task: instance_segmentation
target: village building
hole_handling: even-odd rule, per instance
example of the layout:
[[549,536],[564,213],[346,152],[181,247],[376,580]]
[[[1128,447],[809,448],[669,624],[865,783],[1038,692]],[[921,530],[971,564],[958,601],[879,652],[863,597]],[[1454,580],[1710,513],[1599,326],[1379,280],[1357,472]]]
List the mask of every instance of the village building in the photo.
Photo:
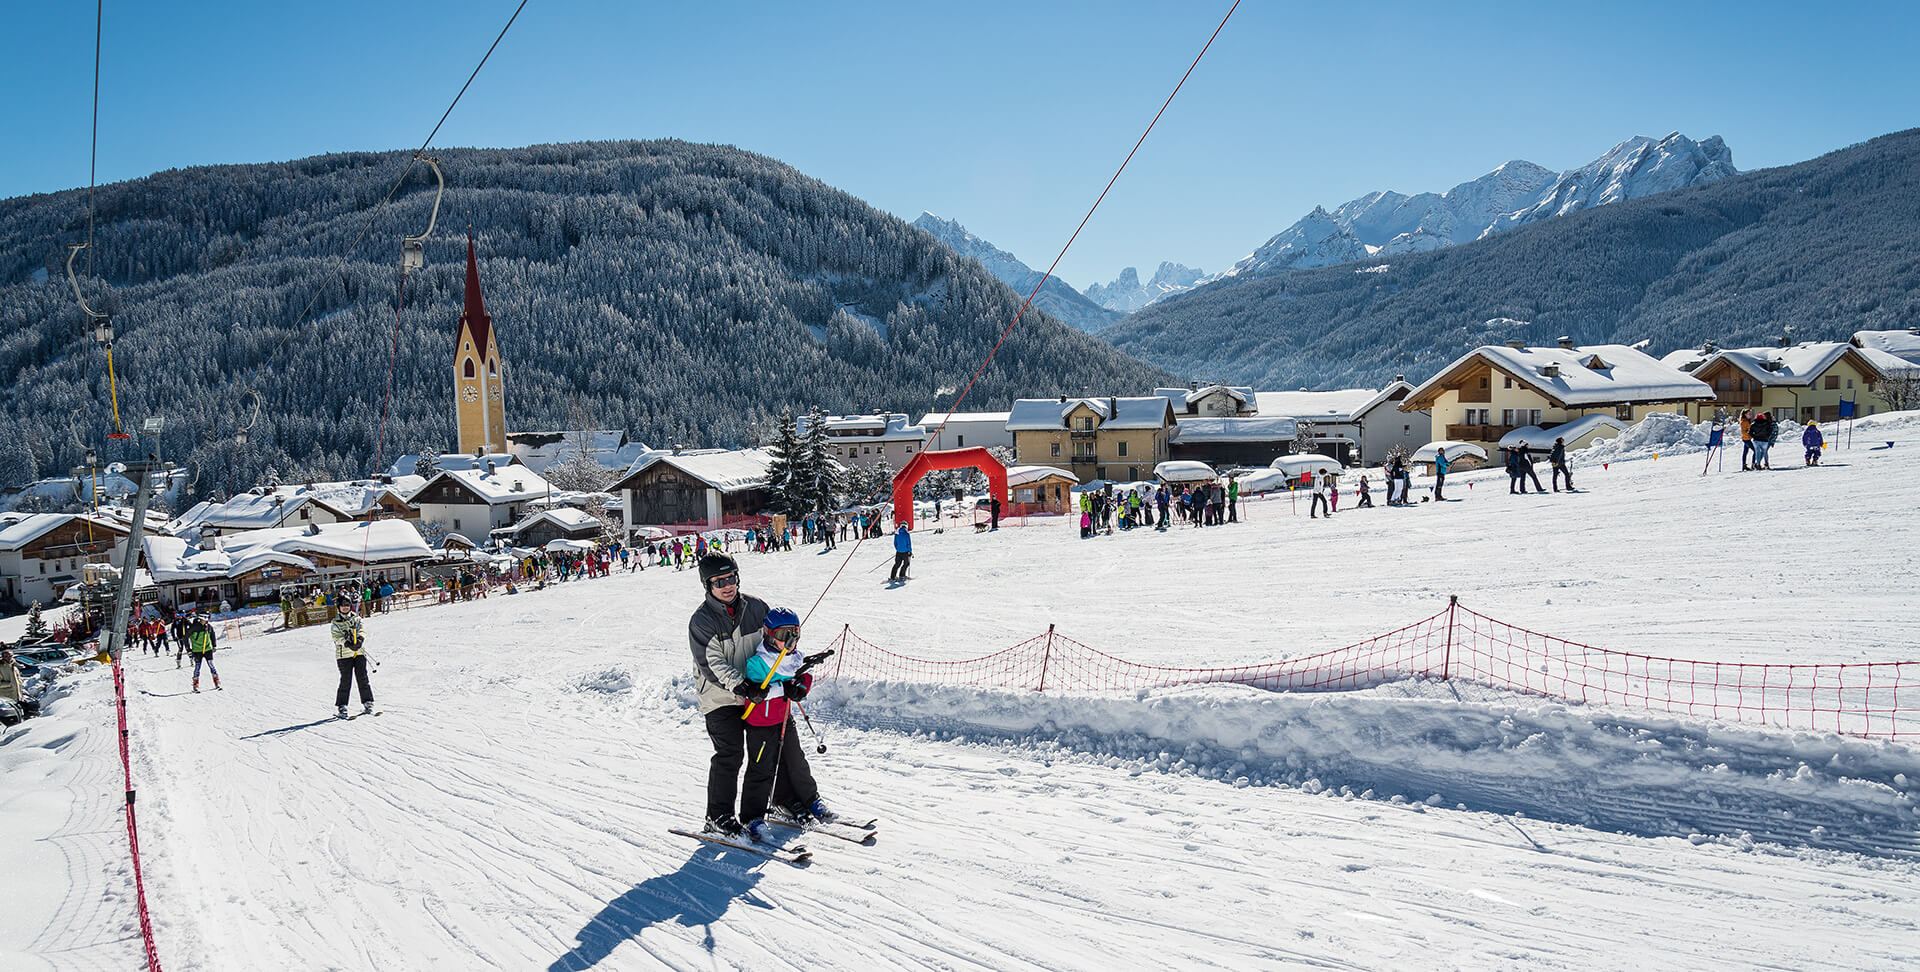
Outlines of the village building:
[[1322,391],[1261,391],[1256,396],[1261,417],[1289,418],[1301,424],[1310,423],[1310,451],[1335,459],[1343,465],[1379,466],[1397,446],[1409,454],[1430,440],[1431,416],[1423,411],[1401,411],[1399,405],[1414,388],[1401,376],[1397,376],[1383,389],[1353,389]]
[[1429,411],[1431,439],[1467,442],[1493,450],[1505,435],[1525,426],[1537,426],[1546,430],[1589,414],[1604,414],[1630,425],[1657,411],[1688,414],[1695,403],[1712,401],[1715,393],[1708,385],[1632,347],[1617,344],[1577,347],[1564,338],[1558,348],[1529,348],[1515,342],[1505,346],[1483,346],[1466,353],[1404,396],[1397,408],[1402,412]]
[[1051,466],[1030,465],[1007,468],[1007,481],[1012,509],[1002,511],[1003,516],[1046,514],[1066,515],[1078,513],[1074,490],[1081,483],[1069,470]]
[[[1682,350],[1662,359],[1712,387],[1713,399],[1692,404],[1687,413],[1693,421],[1709,421],[1718,410],[1725,417],[1746,409],[1766,410],[1777,419],[1789,419],[1799,422],[1832,422],[1842,418],[1842,402],[1852,403],[1855,417],[1878,412],[1881,403],[1873,396],[1874,385],[1905,363],[1877,349],[1866,350],[1844,342],[1811,342],[1765,348]],[[1875,357],[1885,355],[1876,365]]]
[[567,506],[557,506],[531,514],[514,525],[494,531],[494,536],[511,546],[525,548],[540,548],[555,540],[592,541],[602,538],[607,533],[605,524],[585,511]]
[[609,471],[609,477],[630,468],[634,462],[652,450],[643,443],[632,441],[623,430],[565,430],[544,432],[514,432],[507,435],[509,454],[535,472],[544,474],[553,466],[563,464],[577,456],[587,456]]
[[410,499],[419,510],[421,522],[434,525],[444,532],[458,534],[476,543],[484,543],[493,530],[517,522],[533,502],[549,496],[552,487],[526,466],[515,464],[477,469],[442,471],[426,482]]
[[622,498],[622,520],[629,537],[650,526],[675,532],[714,529],[726,526],[758,526],[761,522],[755,515],[767,507],[771,499],[766,483],[773,455],[766,449],[702,450],[674,453],[655,453],[640,461],[610,488]]
[[1208,417],[1217,418],[1255,415],[1258,411],[1256,394],[1251,387],[1208,384],[1185,388],[1155,388],[1154,395],[1167,398],[1172,404],[1178,421],[1184,422],[1190,417]]
[[1920,365],[1920,327],[1906,330],[1864,330],[1855,332],[1850,341],[1855,347],[1873,350],[1899,358],[1912,365]]
[[974,447],[987,448],[1001,447],[1010,450],[1014,449],[1014,438],[1006,427],[1010,412],[930,412],[917,423],[926,430],[929,436],[925,448],[929,450],[949,450]]
[[1169,438],[1169,459],[1200,462],[1212,467],[1222,468],[1238,466],[1263,467],[1279,456],[1291,454],[1296,448],[1298,427],[1295,419],[1283,417],[1248,416],[1244,417],[1189,417],[1181,419]]
[[130,530],[114,519],[88,514],[52,513],[0,513],[0,600],[10,601],[23,608],[37,602],[47,606],[55,603],[68,588],[80,582],[87,564],[108,563],[119,566]]
[[1162,395],[1136,397],[1025,399],[1014,402],[1006,428],[1014,434],[1017,465],[1051,465],[1070,470],[1082,484],[1096,480],[1138,481],[1146,477],[1157,463],[1168,459],[1171,439],[1177,423],[1172,402]]
[[263,530],[194,542],[182,537],[156,536],[142,537],[143,552],[164,607],[214,611],[223,603],[233,607],[276,601],[283,584],[391,584],[401,591],[414,585],[418,564],[434,555],[412,524],[398,518]]
[[457,451],[463,453],[508,453],[501,357],[496,333],[484,305],[478,273],[473,239],[469,235],[463,308],[456,332],[453,364],[457,438]]
[[[916,453],[926,448],[927,431],[923,426],[910,424],[906,414],[885,414],[834,416],[822,416],[828,456],[849,468],[882,460],[895,474],[910,462]],[[807,433],[812,416],[798,416],[795,420],[796,432],[804,437]]]

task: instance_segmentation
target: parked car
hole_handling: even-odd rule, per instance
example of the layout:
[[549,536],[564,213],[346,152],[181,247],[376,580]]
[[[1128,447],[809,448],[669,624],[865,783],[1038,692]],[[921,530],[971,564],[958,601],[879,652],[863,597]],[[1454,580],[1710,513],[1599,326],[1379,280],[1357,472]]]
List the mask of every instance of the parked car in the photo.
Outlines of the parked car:
[[13,726],[26,719],[26,713],[22,706],[9,699],[0,699],[0,726]]
[[15,649],[14,656],[18,667],[23,676],[32,676],[43,668],[57,669],[72,663],[76,659],[64,647],[48,645],[26,649]]

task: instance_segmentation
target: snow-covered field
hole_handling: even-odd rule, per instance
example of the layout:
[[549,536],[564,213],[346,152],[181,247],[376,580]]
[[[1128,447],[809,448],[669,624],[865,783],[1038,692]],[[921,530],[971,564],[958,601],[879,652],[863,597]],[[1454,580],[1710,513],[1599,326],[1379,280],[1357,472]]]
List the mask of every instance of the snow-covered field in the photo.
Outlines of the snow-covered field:
[[[884,819],[874,847],[814,838],[815,861],[800,869],[666,835],[697,816],[709,748],[692,702],[684,624],[699,595],[692,572],[652,571],[370,620],[381,718],[328,720],[335,672],[323,630],[246,636],[217,655],[227,690],[193,696],[170,658],[130,661],[129,692],[147,878],[163,962],[178,969],[838,969],[1379,968],[1910,967],[1920,956],[1920,753],[1913,747],[1568,706],[1454,685],[1407,684],[1339,695],[1285,696],[1228,686],[1099,697],[853,683],[826,687],[810,706],[830,751],[811,757],[831,802]],[[1284,496],[1252,503],[1244,525],[1082,539],[1068,522],[918,535],[912,583],[885,587],[886,542],[863,545],[811,618],[808,642],[824,646],[844,624],[875,644],[923,657],[973,657],[1057,629],[1129,660],[1200,665],[1252,662],[1336,647],[1433,614],[1451,593],[1483,613],[1593,645],[1686,657],[1837,662],[1920,658],[1914,555],[1920,541],[1920,419],[1861,423],[1853,448],[1808,471],[1783,447],[1774,473],[1701,475],[1698,452],[1612,447],[1609,468],[1579,468],[1580,494],[1510,497],[1497,471],[1449,478],[1454,502],[1308,518]],[[107,678],[82,676],[47,715],[0,738],[0,956],[5,969],[132,968],[137,962]],[[747,591],[805,612],[849,549],[743,557]]]

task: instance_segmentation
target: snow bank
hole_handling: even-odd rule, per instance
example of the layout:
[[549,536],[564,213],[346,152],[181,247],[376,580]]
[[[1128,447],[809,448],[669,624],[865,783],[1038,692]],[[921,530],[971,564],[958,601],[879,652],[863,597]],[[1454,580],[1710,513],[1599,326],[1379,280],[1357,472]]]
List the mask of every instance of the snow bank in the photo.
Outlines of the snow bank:
[[1894,744],[1824,734],[1770,732],[1556,703],[1456,683],[1408,682],[1341,694],[1276,694],[1235,686],[1147,693],[1119,699],[984,691],[900,683],[842,682],[816,692],[813,716],[868,728],[990,740],[1151,772],[1195,775],[1243,786],[1267,785],[1535,817],[1640,835],[1723,839],[1748,846],[1752,841],[1920,859],[1920,751]]

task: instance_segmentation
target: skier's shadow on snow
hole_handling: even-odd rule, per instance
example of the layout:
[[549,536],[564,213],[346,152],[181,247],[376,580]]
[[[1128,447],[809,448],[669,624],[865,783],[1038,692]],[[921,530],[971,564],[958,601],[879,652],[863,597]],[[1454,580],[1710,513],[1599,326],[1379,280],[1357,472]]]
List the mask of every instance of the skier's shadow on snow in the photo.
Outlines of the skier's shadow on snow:
[[[758,855],[703,844],[675,871],[648,879],[611,901],[576,934],[579,944],[548,966],[548,972],[579,972],[594,967],[625,942],[638,937],[645,929],[669,921],[705,930],[702,945],[711,953],[715,946],[712,928],[737,900],[748,898],[763,875],[756,866],[765,862]],[[753,899],[747,903],[764,908],[772,906]]]

